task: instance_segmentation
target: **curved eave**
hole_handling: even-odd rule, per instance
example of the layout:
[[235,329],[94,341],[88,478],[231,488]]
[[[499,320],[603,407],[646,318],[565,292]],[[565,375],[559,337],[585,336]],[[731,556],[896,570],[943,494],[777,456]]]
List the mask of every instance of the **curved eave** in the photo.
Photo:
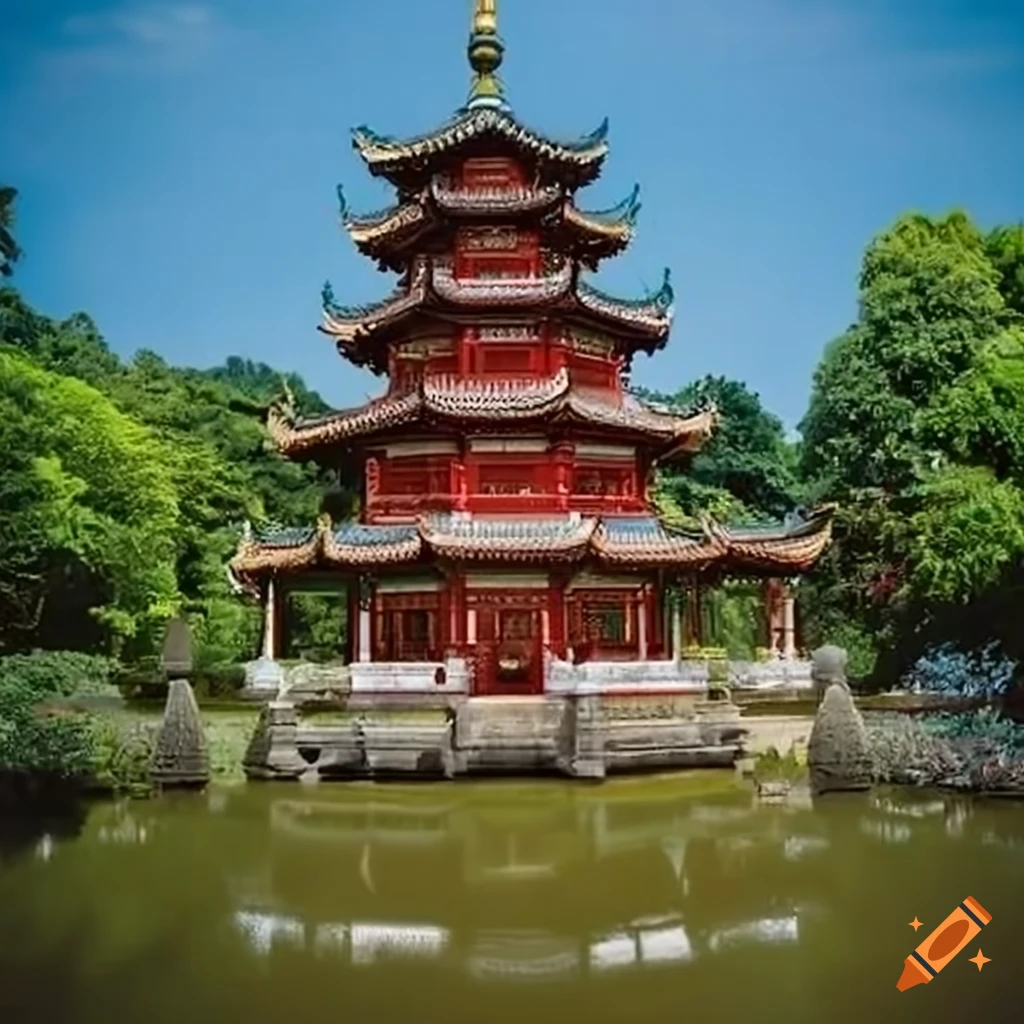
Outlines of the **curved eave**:
[[831,542],[836,505],[824,505],[810,511],[797,524],[758,531],[744,531],[720,527],[716,528],[716,533],[727,546],[731,564],[756,574],[769,575],[801,574],[808,571],[817,561]]
[[457,379],[428,380],[416,391],[403,396],[382,398],[356,409],[339,411],[313,420],[293,422],[278,408],[271,408],[267,427],[279,452],[291,458],[314,458],[334,447],[369,439],[412,424],[442,425],[457,430],[462,427],[489,425],[503,427],[559,421],[629,439],[653,448],[660,459],[699,451],[713,431],[718,417],[712,408],[682,417],[599,402],[572,389],[568,372],[564,370],[544,382],[498,381],[468,385]]
[[632,241],[635,233],[635,217],[639,207],[629,200],[608,211],[591,212],[578,209],[571,200],[567,200],[562,207],[562,228],[574,250],[592,269],[598,260],[616,255],[624,251]]
[[437,224],[431,209],[419,200],[398,205],[378,215],[364,218],[349,214],[342,218],[342,223],[353,243],[359,251],[390,269],[401,270],[402,259],[395,259],[396,252],[414,243]]
[[544,307],[557,307],[574,320],[614,330],[622,340],[621,346],[628,355],[638,349],[650,354],[664,347],[670,334],[673,312],[666,287],[649,300],[637,301],[615,299],[576,279],[571,261],[542,279],[456,280],[448,266],[421,261],[413,268],[410,286],[398,290],[380,302],[359,307],[343,307],[326,300],[320,331],[335,339],[342,355],[357,365],[368,366],[378,373],[387,367],[384,353],[377,350],[381,337],[398,328],[407,318],[429,308],[437,312],[494,314]]
[[651,353],[664,347],[670,334],[674,313],[672,293],[667,281],[659,291],[646,300],[626,300],[609,295],[580,280],[575,287],[576,313],[603,325],[629,332],[637,341],[636,347]]
[[550,168],[551,176],[569,179],[576,188],[597,179],[608,151],[606,122],[590,135],[574,143],[561,143],[551,140],[520,124],[507,112],[492,107],[466,110],[435,131],[407,140],[398,140],[378,135],[364,125],[352,131],[352,144],[373,175],[383,177],[402,189],[412,190],[425,185],[440,163],[460,150],[477,145],[482,141],[503,142],[533,161]]
[[727,553],[727,547],[716,537],[685,533],[681,531],[670,533],[666,530],[659,535],[627,542],[615,539],[603,523],[595,533],[594,546],[600,560],[610,566],[641,568],[653,568],[698,571],[722,559]]
[[564,199],[565,189],[558,185],[481,190],[477,189],[467,190],[443,187],[435,178],[429,186],[430,198],[440,213],[453,218],[485,218],[515,216],[526,214],[542,214],[557,207]]
[[398,527],[344,524],[336,530],[323,519],[310,539],[289,546],[246,539],[229,565],[230,574],[251,592],[257,591],[259,578],[270,574],[329,568],[355,571],[411,564],[429,556],[465,563],[522,564],[527,563],[576,563],[591,559],[606,567],[686,573],[714,570],[735,574],[790,576],[808,572],[831,540],[832,506],[816,510],[799,524],[760,532],[758,540],[709,522],[701,533],[676,529],[648,517],[618,522],[613,530],[607,520],[582,519],[575,523],[564,520],[535,523],[529,520],[497,524],[486,520],[455,523],[443,517],[422,517],[417,523]]
[[419,524],[424,540],[430,550],[440,557],[463,562],[493,562],[502,563],[565,562],[580,561],[586,557],[596,525],[596,520],[582,520],[576,529],[548,537],[511,536],[499,538],[454,534],[435,529],[427,519]]

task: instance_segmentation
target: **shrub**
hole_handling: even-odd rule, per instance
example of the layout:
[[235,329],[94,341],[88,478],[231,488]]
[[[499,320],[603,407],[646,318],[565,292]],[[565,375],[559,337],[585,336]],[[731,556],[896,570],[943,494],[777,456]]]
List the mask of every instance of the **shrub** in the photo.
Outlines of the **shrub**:
[[87,775],[91,761],[91,737],[88,720],[85,716],[67,711],[46,710],[47,700],[74,695],[78,687],[83,686],[90,667],[82,656],[65,657],[54,655],[12,656],[0,659],[0,774],[16,776],[34,775],[69,779],[80,778]]
[[904,685],[913,690],[945,694],[958,697],[992,699],[1006,694],[1013,684],[1017,670],[1017,663],[1003,654],[998,644],[993,641],[980,650],[965,652],[948,643],[932,649],[920,658],[904,678]]
[[126,725],[110,719],[97,717],[91,721],[91,742],[90,781],[96,788],[137,797],[151,795],[150,764],[154,747],[156,726],[139,722]]
[[234,696],[245,685],[245,668],[241,665],[231,664],[211,665],[200,671],[195,682],[195,689],[197,696],[214,698]]
[[40,699],[111,693],[112,664],[109,659],[77,652],[55,651],[36,651],[26,655],[10,655],[0,659],[0,688],[8,680],[14,680],[38,695]]

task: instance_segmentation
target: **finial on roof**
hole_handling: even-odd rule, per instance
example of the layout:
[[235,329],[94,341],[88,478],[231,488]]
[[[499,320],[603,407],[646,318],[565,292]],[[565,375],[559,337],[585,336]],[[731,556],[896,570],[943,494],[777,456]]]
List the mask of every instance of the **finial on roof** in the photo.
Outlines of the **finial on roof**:
[[497,73],[503,59],[504,46],[497,32],[497,0],[474,0],[474,12],[470,37],[467,51],[470,64],[474,72],[474,76],[467,105],[469,109],[484,107],[506,108],[502,85]]

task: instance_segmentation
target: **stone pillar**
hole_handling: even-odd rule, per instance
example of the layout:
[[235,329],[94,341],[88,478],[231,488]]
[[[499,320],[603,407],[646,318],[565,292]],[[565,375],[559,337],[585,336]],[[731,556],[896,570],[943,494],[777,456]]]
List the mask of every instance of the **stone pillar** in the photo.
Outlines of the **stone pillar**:
[[764,603],[767,634],[767,649],[775,656],[783,656],[785,644],[784,614],[783,603],[784,585],[779,579],[770,579],[765,582],[764,593]]
[[364,576],[359,579],[358,645],[358,662],[372,662],[372,628],[371,613],[373,588],[368,578]]
[[787,660],[795,660],[796,654],[795,621],[794,598],[790,589],[786,587],[783,593],[782,606],[782,620],[783,624],[782,651],[783,657]]
[[670,593],[672,659],[677,662],[682,661],[684,641],[684,596],[679,588],[674,588]]
[[646,588],[640,591],[636,602],[638,639],[638,660],[643,661],[648,660],[648,612]]
[[275,660],[277,655],[277,620],[276,587],[275,577],[271,574],[268,578],[264,608],[264,629],[262,657],[269,661]]

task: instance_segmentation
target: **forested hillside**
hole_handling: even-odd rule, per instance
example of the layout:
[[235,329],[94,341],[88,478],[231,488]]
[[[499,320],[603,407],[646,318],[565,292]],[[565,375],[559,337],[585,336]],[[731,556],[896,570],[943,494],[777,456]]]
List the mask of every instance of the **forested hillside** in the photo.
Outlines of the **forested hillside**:
[[[976,652],[992,645],[1016,661],[1024,656],[1024,636],[1017,627],[1024,591],[1024,227],[982,232],[962,213],[939,219],[907,215],[871,243],[862,263],[858,320],[824,350],[796,443],[745,383],[712,377],[648,398],[684,409],[711,399],[723,413],[719,431],[688,469],[659,472],[655,499],[665,513],[685,521],[707,513],[725,521],[778,519],[800,504],[839,502],[835,543],[816,572],[800,585],[807,643],[831,640],[850,647],[857,672],[892,684],[925,652],[951,643]],[[235,357],[213,371],[175,368],[145,350],[126,363],[110,352],[95,324],[83,313],[58,322],[30,308],[13,287],[0,294],[0,652],[55,648],[107,653],[128,661],[152,652],[166,616],[182,609],[195,619],[203,660],[221,664],[249,656],[257,645],[258,616],[231,592],[224,567],[243,521],[310,522],[342,485],[276,456],[263,425],[269,401],[289,391],[301,413],[318,413],[325,403],[296,376]],[[723,612],[725,630],[743,647],[754,643],[754,597],[739,590]],[[6,274],[17,264],[11,189],[0,190],[0,249]]]
[[224,662],[252,654],[259,618],[232,593],[224,569],[243,521],[303,522],[314,519],[331,480],[317,478],[314,470],[283,461],[270,449],[264,423],[268,402],[287,388],[304,413],[322,412],[326,405],[294,375],[282,376],[267,366],[237,359],[209,372],[175,368],[145,350],[125,364],[109,351],[93,322],[82,314],[57,322],[29,308],[14,288],[0,289],[0,508],[0,652],[55,647],[108,652],[129,660],[153,651],[164,620],[177,610],[192,614],[200,628],[200,649],[210,662]]

